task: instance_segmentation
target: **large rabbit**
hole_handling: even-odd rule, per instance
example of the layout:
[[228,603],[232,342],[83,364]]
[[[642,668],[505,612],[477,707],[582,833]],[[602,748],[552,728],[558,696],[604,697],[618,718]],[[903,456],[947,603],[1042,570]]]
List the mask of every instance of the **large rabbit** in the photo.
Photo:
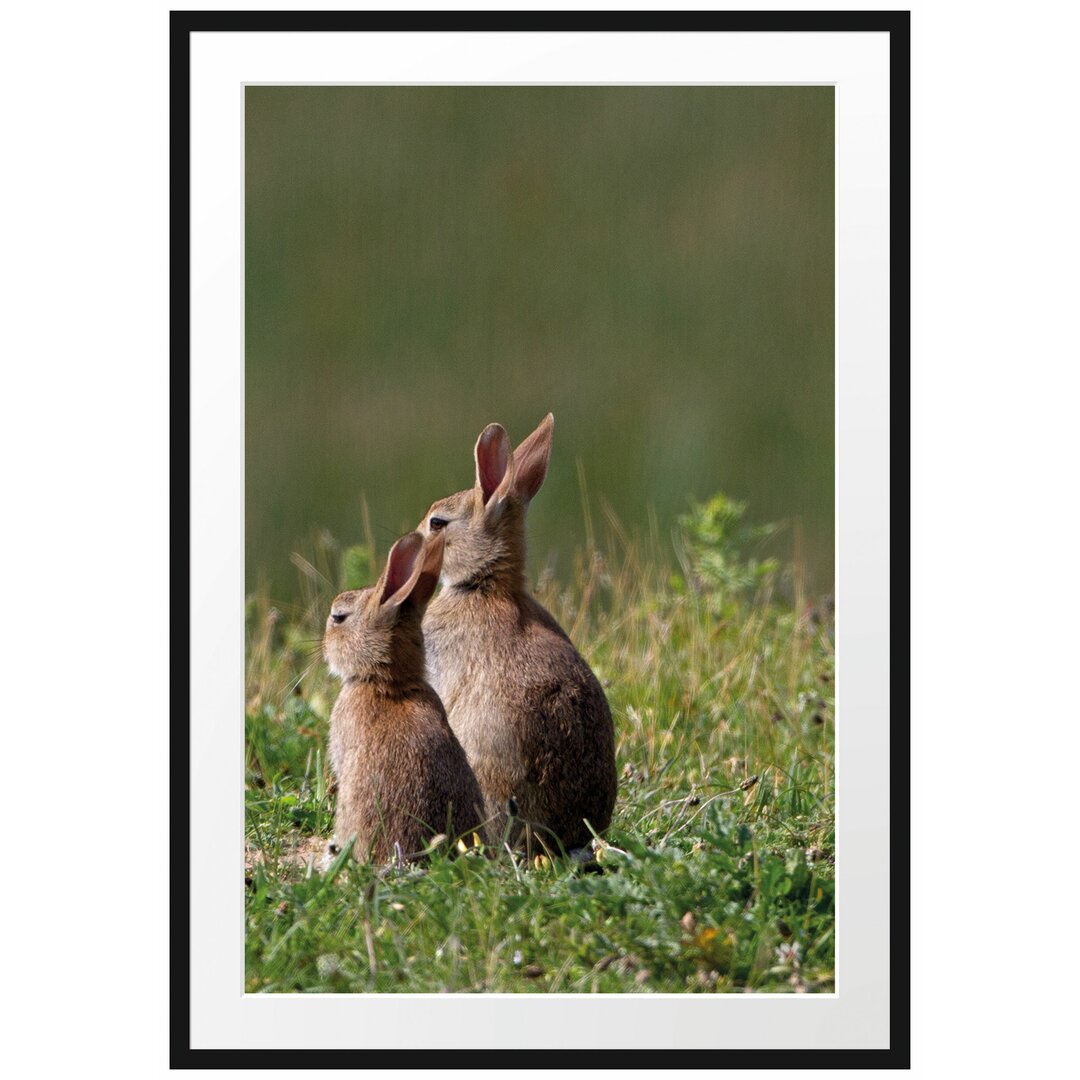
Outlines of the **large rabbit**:
[[551,615],[530,595],[526,583],[525,519],[527,507],[545,480],[552,443],[553,417],[550,413],[514,453],[504,428],[490,423],[475,445],[476,486],[433,503],[419,529],[428,536],[444,536],[443,588],[429,607],[423,623],[431,682],[444,702],[450,722],[471,763],[485,800],[485,810],[496,834],[501,836],[511,798],[516,802],[517,813],[550,847],[581,848],[609,825],[617,791],[613,725],[608,704],[597,678]]
[[358,859],[385,862],[396,851],[405,857],[418,855],[436,833],[463,833],[481,826],[482,798],[463,749],[448,724],[442,703],[425,678],[424,642],[421,627],[422,613],[437,584],[444,550],[441,536],[427,541],[415,531],[399,539],[389,553],[386,567],[376,586],[342,593],[334,599],[324,634],[323,651],[331,672],[343,681],[330,720],[330,761],[338,782],[334,840],[342,845],[355,835],[354,853]]

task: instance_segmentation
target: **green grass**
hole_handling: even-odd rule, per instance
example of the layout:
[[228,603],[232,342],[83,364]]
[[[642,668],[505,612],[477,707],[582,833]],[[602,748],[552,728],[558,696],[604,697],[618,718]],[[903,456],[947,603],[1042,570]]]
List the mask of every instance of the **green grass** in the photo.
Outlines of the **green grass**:
[[629,537],[609,514],[603,541],[578,553],[569,583],[542,574],[535,591],[575,640],[605,686],[615,719],[620,783],[618,804],[596,866],[587,869],[564,859],[526,861],[507,852],[474,848],[456,857],[438,851],[425,866],[389,870],[357,865],[343,853],[322,871],[316,858],[333,830],[333,784],[326,762],[327,722],[337,688],[316,655],[318,639],[332,593],[370,580],[377,565],[370,544],[341,550],[327,535],[317,537],[311,560],[300,560],[305,599],[289,613],[272,608],[264,596],[252,596],[248,608],[246,986],[248,992],[831,992],[834,974],[834,655],[830,606],[805,602],[797,574],[745,556],[761,533],[741,527],[741,507],[719,497],[682,518],[673,566],[656,538]]

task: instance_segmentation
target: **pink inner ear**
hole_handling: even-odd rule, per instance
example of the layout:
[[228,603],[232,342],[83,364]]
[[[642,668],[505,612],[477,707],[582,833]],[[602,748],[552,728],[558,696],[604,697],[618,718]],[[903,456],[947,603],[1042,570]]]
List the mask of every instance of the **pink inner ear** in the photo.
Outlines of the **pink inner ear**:
[[400,538],[394,545],[388,557],[385,585],[379,603],[384,603],[408,582],[415,568],[416,560],[423,544],[422,535],[414,532]]
[[489,500],[504,478],[510,459],[510,451],[509,440],[504,430],[498,424],[491,424],[481,433],[476,446],[477,481],[482,491],[485,504]]

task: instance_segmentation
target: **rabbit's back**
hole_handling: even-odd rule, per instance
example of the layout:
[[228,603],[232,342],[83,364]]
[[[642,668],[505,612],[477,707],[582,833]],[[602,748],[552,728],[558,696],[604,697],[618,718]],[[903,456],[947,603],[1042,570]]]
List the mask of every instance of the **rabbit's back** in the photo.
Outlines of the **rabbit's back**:
[[431,603],[424,623],[430,678],[446,708],[450,723],[464,748],[484,796],[486,813],[500,832],[509,798],[515,798],[521,818],[551,830],[567,848],[582,846],[591,840],[589,825],[598,833],[609,825],[617,788],[613,727],[607,700],[595,675],[550,614],[529,595],[501,598],[442,594]]
[[436,833],[456,834],[479,828],[482,820],[482,796],[462,746],[451,729],[439,699],[426,683],[402,697],[378,693],[362,685],[344,687],[334,707],[331,720],[330,757],[338,782],[336,833],[340,843],[356,834],[355,854],[381,863],[394,854],[395,842],[406,857],[421,852]]

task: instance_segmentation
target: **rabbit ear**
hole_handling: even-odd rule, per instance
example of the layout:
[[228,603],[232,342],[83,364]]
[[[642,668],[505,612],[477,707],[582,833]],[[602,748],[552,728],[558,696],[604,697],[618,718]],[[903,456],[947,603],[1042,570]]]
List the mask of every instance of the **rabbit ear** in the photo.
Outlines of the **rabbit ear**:
[[505,430],[500,424],[492,423],[487,426],[478,438],[474,453],[476,464],[476,485],[482,492],[484,504],[488,504],[493,496],[498,496],[498,502],[505,496],[513,482],[514,468],[510,442]]
[[398,607],[410,598],[415,605],[422,607],[429,601],[437,586],[441,571],[445,537],[441,534],[434,534],[426,541],[420,532],[413,532],[399,538],[389,553],[384,583],[380,598],[380,605]]
[[430,600],[437,586],[441,572],[444,552],[445,534],[440,532],[431,534],[426,540],[419,560],[420,570],[411,589],[409,596],[414,605],[422,607]]
[[514,467],[513,487],[515,494],[527,501],[531,500],[539,490],[545,480],[551,451],[554,421],[553,414],[549,412],[534,431],[519,445],[513,455]]
[[401,604],[409,594],[422,568],[422,561],[419,557],[423,546],[423,536],[416,531],[403,536],[397,540],[391,549],[383,575],[379,605],[392,604],[396,606]]

